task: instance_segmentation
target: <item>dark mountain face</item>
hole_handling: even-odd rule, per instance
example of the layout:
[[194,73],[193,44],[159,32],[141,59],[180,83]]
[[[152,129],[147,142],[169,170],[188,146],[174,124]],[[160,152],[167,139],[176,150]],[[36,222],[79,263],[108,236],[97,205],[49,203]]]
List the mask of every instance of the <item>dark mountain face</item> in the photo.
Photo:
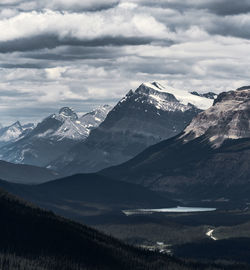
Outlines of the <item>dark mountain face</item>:
[[0,181],[0,186],[6,190],[27,200],[31,201],[44,208],[52,210],[61,215],[79,220],[83,220],[88,223],[88,216],[108,214],[115,211],[121,215],[123,209],[153,207],[172,207],[176,206],[176,202],[165,198],[156,193],[138,185],[112,180],[106,177],[94,174],[81,174],[49,182],[39,185],[23,185],[11,183],[4,181]]
[[102,173],[114,178],[143,185],[155,190],[172,192],[176,196],[181,196],[191,198],[220,198],[249,199],[250,179],[250,90],[234,91],[220,94],[215,102],[213,107],[197,115],[183,133],[174,138],[164,141],[149,148],[131,160],[121,165],[103,171]]
[[[66,154],[61,157],[52,164],[52,168],[62,171],[67,174],[82,172],[92,172],[127,161],[142,151],[147,147],[156,143],[164,139],[172,137],[181,132],[191,120],[195,116],[202,110],[188,102],[179,101],[174,94],[156,83],[150,84],[143,84],[135,91],[130,91],[114,108],[107,116],[104,122],[96,129],[92,131],[86,141],[78,144],[74,147]],[[208,99],[197,97],[197,101],[206,103]],[[209,100],[209,104],[213,103]],[[189,96],[194,96],[188,93]]]
[[35,184],[49,181],[60,177],[58,173],[52,171],[45,168],[37,167],[29,165],[15,164],[3,161],[0,161],[0,179],[2,179],[11,182],[27,184]]
[[[3,160],[15,163],[27,164],[37,166],[46,166],[51,161],[55,159],[67,151],[74,145],[80,141],[85,140],[89,134],[90,130],[99,125],[104,119],[111,108],[109,106],[105,106],[93,111],[92,117],[79,117],[72,109],[65,107],[60,110],[58,114],[53,114],[46,118],[31,131],[26,133],[17,140],[12,143],[5,146],[0,149],[0,158]],[[97,119],[94,114],[99,114]]]

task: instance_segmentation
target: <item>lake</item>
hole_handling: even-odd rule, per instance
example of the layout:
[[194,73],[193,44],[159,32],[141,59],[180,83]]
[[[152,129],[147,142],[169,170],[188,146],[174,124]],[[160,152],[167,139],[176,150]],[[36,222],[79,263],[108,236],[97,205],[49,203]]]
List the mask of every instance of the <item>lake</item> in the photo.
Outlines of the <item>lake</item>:
[[145,215],[157,213],[186,213],[205,212],[210,212],[218,210],[215,208],[211,208],[193,207],[183,207],[177,206],[179,207],[171,208],[152,209],[140,209],[122,210],[122,211],[126,216],[135,215]]

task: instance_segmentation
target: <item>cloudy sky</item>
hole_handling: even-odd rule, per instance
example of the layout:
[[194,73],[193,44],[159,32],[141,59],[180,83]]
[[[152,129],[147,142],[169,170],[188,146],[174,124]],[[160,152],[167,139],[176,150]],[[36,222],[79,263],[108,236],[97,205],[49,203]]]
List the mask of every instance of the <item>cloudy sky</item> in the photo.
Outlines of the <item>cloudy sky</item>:
[[210,90],[217,92],[234,89],[241,86],[250,84],[250,0],[231,0],[76,0],[0,0],[0,123],[7,124],[18,119],[24,122],[38,120],[64,106],[71,106],[78,112],[85,112],[103,103],[113,104],[130,89],[135,89],[142,81],[159,81],[165,85],[191,90],[205,91]]

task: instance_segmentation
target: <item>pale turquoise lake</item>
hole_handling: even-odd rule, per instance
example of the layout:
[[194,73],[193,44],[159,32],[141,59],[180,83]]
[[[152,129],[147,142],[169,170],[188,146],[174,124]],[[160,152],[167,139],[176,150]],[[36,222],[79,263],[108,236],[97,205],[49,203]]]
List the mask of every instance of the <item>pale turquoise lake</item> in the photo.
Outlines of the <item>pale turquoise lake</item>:
[[146,215],[156,213],[183,213],[208,212],[216,211],[218,209],[214,208],[210,208],[194,207],[183,207],[177,206],[179,207],[171,208],[152,209],[139,209],[125,210],[121,211],[126,215],[128,216],[133,215]]

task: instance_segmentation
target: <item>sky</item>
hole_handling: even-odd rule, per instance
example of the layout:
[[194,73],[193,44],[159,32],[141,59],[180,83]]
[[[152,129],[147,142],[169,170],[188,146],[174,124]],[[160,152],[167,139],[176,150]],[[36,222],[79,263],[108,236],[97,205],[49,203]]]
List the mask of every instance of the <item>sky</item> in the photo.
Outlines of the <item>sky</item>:
[[164,85],[191,91],[213,91],[217,93],[234,89],[244,85],[250,85],[250,0],[218,0],[83,0],[0,0],[0,123],[6,125],[17,120],[24,122],[36,122],[65,106],[73,107],[78,113],[86,112],[102,104],[114,104],[131,89],[136,89],[142,82],[157,81]]

